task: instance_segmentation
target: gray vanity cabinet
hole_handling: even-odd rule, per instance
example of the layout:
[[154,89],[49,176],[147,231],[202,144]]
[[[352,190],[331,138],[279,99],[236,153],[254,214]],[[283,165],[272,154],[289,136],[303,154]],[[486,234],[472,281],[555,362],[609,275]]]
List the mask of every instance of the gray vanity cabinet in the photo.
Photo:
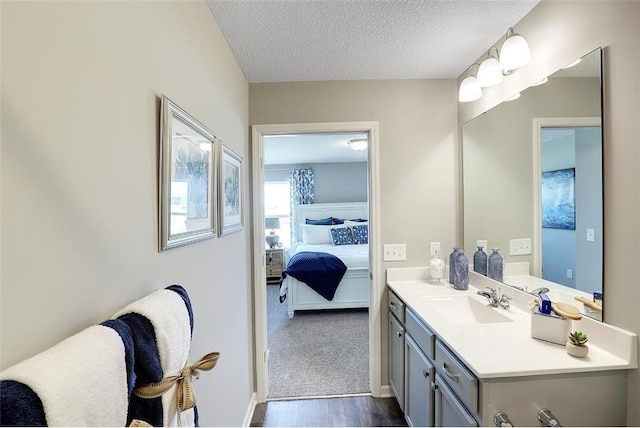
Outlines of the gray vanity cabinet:
[[457,398],[441,377],[437,372],[435,383],[435,427],[478,427],[477,422]]
[[417,343],[413,340],[409,334],[405,334],[405,341],[405,418],[410,426],[419,427],[429,427],[434,426],[434,399],[433,386],[435,370],[433,365],[420,349]]
[[403,325],[404,321],[404,305],[401,300],[390,291],[388,295],[389,299],[388,324],[389,330],[389,351],[388,355],[389,369],[389,385],[398,402],[400,407],[404,412],[405,406],[405,386],[404,382],[405,376],[405,347],[404,342],[405,330]]

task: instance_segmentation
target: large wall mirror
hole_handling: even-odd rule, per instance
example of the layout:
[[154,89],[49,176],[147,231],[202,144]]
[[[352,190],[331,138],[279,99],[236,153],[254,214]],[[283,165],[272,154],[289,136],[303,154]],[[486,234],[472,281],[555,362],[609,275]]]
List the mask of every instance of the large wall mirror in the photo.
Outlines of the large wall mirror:
[[493,247],[499,248],[505,262],[504,283],[529,291],[542,287],[549,288],[550,299],[574,304],[587,316],[602,320],[602,313],[597,302],[593,306],[594,293],[603,293],[603,224],[602,123],[602,49],[596,49],[581,58],[580,62],[559,70],[540,83],[522,92],[519,98],[505,102],[464,124],[462,131],[463,158],[464,230],[464,248],[470,260],[480,241],[489,255]]

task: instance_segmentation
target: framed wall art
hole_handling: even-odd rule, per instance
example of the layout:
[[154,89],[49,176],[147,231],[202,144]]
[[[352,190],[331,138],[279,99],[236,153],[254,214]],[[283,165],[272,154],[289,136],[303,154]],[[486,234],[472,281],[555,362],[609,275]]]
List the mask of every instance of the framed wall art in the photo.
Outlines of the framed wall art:
[[164,95],[161,100],[159,172],[159,250],[163,251],[173,248],[212,238],[216,235],[217,189],[216,159],[218,142],[216,136],[202,124]]
[[575,197],[574,193],[575,185],[575,167],[552,171],[542,172],[541,190],[542,202],[542,228],[550,228],[575,230]]
[[220,152],[219,175],[219,235],[222,236],[241,230],[243,226],[242,185],[242,158],[223,143],[219,147]]

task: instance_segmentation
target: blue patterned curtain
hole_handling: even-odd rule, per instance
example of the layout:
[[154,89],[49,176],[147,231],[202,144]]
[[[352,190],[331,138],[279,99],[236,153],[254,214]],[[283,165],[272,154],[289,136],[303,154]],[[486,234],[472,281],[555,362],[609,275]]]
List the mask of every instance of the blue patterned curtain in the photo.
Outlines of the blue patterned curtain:
[[298,232],[294,226],[295,224],[295,206],[301,204],[312,204],[314,197],[314,173],[313,169],[295,169],[289,171],[290,182],[291,224],[291,244],[295,243]]

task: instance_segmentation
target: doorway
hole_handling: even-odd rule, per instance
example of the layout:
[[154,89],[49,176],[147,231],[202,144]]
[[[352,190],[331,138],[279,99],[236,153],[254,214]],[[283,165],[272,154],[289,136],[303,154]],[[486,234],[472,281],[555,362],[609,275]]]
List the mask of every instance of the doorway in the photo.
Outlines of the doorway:
[[367,153],[368,157],[367,168],[369,212],[369,300],[368,324],[369,346],[369,388],[374,396],[381,396],[381,375],[380,312],[379,305],[382,295],[383,282],[379,271],[380,263],[379,247],[378,188],[378,134],[376,122],[342,122],[336,123],[266,125],[256,125],[252,127],[253,173],[254,249],[254,283],[256,354],[257,402],[266,402],[268,395],[268,371],[269,355],[267,325],[267,291],[265,285],[266,272],[265,249],[265,213],[264,194],[265,170],[264,166],[265,152],[265,137],[301,134],[318,134],[361,133],[367,136],[368,144]]

